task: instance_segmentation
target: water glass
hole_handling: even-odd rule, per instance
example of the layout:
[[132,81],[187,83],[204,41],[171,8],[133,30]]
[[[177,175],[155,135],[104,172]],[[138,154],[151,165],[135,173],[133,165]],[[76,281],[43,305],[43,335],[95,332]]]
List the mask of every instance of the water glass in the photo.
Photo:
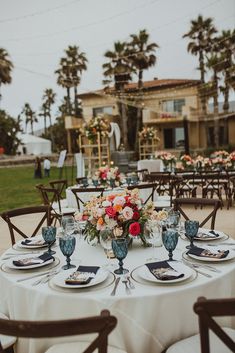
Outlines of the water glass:
[[61,219],[61,225],[65,231],[65,229],[67,224],[74,224],[75,222],[75,220],[73,216],[71,215],[63,215]]
[[152,253],[152,257],[146,260],[146,261],[150,261],[157,260],[156,253],[156,251],[157,247],[161,247],[162,245],[161,235],[162,231],[162,226],[160,221],[156,220],[150,220],[146,222],[145,231],[144,235],[146,239],[152,246],[153,251]]
[[123,268],[123,259],[127,256],[128,250],[128,242],[126,238],[115,238],[117,239],[112,239],[112,248],[115,256],[119,261],[119,268],[114,271],[115,274],[124,274],[129,272],[128,270]]
[[113,255],[112,246],[112,239],[114,238],[113,233],[114,232],[110,229],[105,229],[107,230],[100,231],[99,236],[100,243],[104,250],[107,256],[108,260],[108,262],[107,267],[111,267],[111,263],[110,261],[112,253]]
[[178,232],[174,229],[169,229],[162,232],[162,239],[164,247],[168,250],[169,261],[172,261],[173,259],[173,252],[175,249],[178,242],[178,236],[179,236]]
[[197,235],[199,227],[199,222],[194,220],[186,220],[185,223],[185,235],[190,241],[190,245],[188,246],[186,246],[186,248],[191,249],[194,247],[193,241],[195,236]]
[[168,215],[167,219],[166,220],[166,224],[167,228],[177,228],[178,230],[180,219],[180,212],[178,211],[171,210]]
[[51,247],[54,242],[55,242],[56,238],[56,227],[52,226],[45,226],[47,227],[42,227],[42,236],[45,241],[48,245],[48,254],[52,255],[56,253],[56,252],[51,250]]
[[66,265],[65,265],[61,268],[65,270],[76,267],[75,265],[71,264],[71,260],[70,257],[73,253],[75,249],[76,242],[76,238],[73,236],[64,236],[59,238],[59,243],[60,249],[63,255],[66,256]]

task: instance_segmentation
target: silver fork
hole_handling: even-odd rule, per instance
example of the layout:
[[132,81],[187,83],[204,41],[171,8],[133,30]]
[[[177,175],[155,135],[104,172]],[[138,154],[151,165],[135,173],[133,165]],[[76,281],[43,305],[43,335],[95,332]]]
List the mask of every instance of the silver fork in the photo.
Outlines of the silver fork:
[[39,284],[43,284],[46,283],[54,276],[60,271],[58,270],[54,270],[52,271],[51,271],[47,274],[38,280],[32,283],[32,286],[35,286]]
[[130,276],[128,276],[126,277],[129,284],[130,289],[135,289],[135,287],[133,283],[130,278]]
[[129,287],[128,286],[128,280],[125,278],[123,278],[122,281],[123,284],[124,282],[126,290],[126,294],[129,295],[131,294],[131,291]]

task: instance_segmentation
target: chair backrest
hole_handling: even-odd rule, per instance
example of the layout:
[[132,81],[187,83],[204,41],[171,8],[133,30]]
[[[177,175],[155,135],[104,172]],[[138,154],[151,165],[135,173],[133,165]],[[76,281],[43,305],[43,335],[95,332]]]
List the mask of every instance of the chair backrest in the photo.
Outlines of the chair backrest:
[[37,185],[36,187],[40,193],[43,200],[44,205],[48,205],[52,207],[52,209],[54,208],[53,205],[53,203],[57,203],[60,213],[61,211],[61,205],[60,201],[61,199],[59,190],[56,189],[56,188],[44,186],[45,185]]
[[[3,212],[1,216],[6,222],[8,224],[12,245],[14,245],[16,241],[15,239],[15,235],[19,235],[23,237],[24,238],[34,237],[38,233],[40,229],[44,224],[46,221],[45,225],[50,225],[51,221],[51,207],[48,205],[44,205],[42,206],[35,206],[15,209]],[[16,217],[25,215],[29,215],[31,214],[38,214],[39,217],[36,218],[33,231],[30,236],[28,229],[25,233],[23,230],[23,226],[16,225],[17,221]]]
[[[77,202],[78,210],[81,210],[83,204],[89,200],[86,199],[85,201],[82,194],[86,193],[85,194],[89,197],[89,196],[93,196],[92,194],[97,197],[102,196],[105,189],[104,187],[90,187],[88,188],[71,188],[71,190],[75,196]],[[87,195],[90,193],[92,195]]]
[[129,190],[138,189],[139,191],[142,190],[146,190],[146,194],[144,195],[140,195],[142,200],[143,200],[143,204],[146,204],[149,200],[153,201],[154,199],[154,194],[157,185],[154,183],[145,183],[147,184],[143,184],[131,185],[126,188]]
[[63,193],[64,193],[68,186],[68,182],[67,179],[62,179],[58,180],[53,180],[49,182],[50,186],[53,188],[57,189],[57,190],[59,193],[61,199],[63,197]]
[[201,353],[210,353],[209,329],[213,331],[219,338],[231,351],[231,352],[235,352],[235,342],[223,329],[214,319],[213,317],[230,316],[235,316],[235,298],[221,299],[207,299],[204,297],[200,297],[194,305],[194,309],[195,313],[199,316],[199,327],[201,347]]
[[[187,209],[188,206],[194,206],[195,208],[199,207],[208,206],[210,207],[209,213],[210,214],[206,213],[206,217],[200,222],[199,227],[203,227],[211,218],[211,229],[214,229],[217,211],[221,205],[220,200],[216,199],[195,198],[175,198],[173,201],[174,209],[179,211],[186,220],[190,219],[188,215],[186,213],[185,208]],[[205,210],[203,210],[203,216],[205,216]],[[193,217],[195,218],[195,211]]]
[[[107,353],[108,336],[115,327],[117,323],[116,317],[110,315],[109,310],[103,310],[99,316],[76,319],[52,321],[21,321],[0,319],[0,333],[3,334],[19,337],[32,338],[39,338],[60,337],[84,334],[98,333],[98,334],[91,343],[88,343],[88,346],[84,352],[91,353],[98,349],[98,353]],[[0,352],[4,352],[2,348],[0,347]]]

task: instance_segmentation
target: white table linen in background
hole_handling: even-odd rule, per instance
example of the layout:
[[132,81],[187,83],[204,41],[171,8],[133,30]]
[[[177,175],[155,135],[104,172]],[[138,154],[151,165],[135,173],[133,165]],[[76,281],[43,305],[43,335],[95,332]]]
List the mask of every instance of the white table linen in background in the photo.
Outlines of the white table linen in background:
[[[82,317],[99,314],[102,309],[109,309],[118,319],[118,326],[110,336],[109,343],[130,353],[159,353],[175,341],[189,336],[198,332],[198,324],[197,317],[192,308],[193,304],[199,296],[205,296],[209,298],[235,297],[235,283],[234,279],[235,269],[234,262],[224,262],[216,265],[222,273],[206,272],[212,274],[212,279],[199,275],[194,281],[175,285],[147,285],[135,283],[135,290],[132,290],[132,295],[126,295],[124,285],[120,280],[115,297],[109,295],[114,285],[104,288],[95,288],[88,290],[83,289],[67,293],[54,290],[46,284],[41,284],[37,286],[31,286],[36,279],[32,279],[19,283],[15,279],[27,276],[25,273],[11,274],[0,271],[0,291],[1,295],[0,310],[13,319],[38,320],[64,319]],[[78,244],[72,259],[73,264],[79,259],[83,260],[81,265],[101,265],[108,262],[100,245],[94,247],[82,241]],[[124,261],[124,266],[131,271],[136,267],[145,263],[152,253],[152,248],[143,248],[139,240],[135,240],[133,245]],[[41,353],[51,345],[48,339],[34,341],[30,340],[19,340],[16,353]],[[174,259],[181,259],[181,254],[185,249],[187,242],[180,239],[177,248],[174,252]],[[158,249],[158,259],[167,259],[167,254],[166,248],[162,247]],[[60,258],[61,262],[60,266],[66,262],[57,246],[55,256]],[[232,326],[232,321],[228,319],[227,326]],[[112,263],[117,264],[117,260],[113,259]]]
[[162,160],[158,159],[147,159],[145,160],[139,160],[137,164],[137,170],[145,169],[149,169],[148,170],[149,173],[154,172],[162,172],[164,167]]

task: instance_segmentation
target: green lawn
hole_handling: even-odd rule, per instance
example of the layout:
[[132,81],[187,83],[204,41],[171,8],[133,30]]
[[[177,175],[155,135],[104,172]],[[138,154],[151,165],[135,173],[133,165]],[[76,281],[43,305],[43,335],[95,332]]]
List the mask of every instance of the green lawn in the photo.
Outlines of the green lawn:
[[[50,180],[59,179],[59,169],[55,167],[51,167],[50,178],[34,179],[34,165],[31,166],[10,167],[0,168],[0,212],[11,209],[20,207],[24,207],[32,205],[38,205],[42,203],[39,193],[35,187],[35,185],[40,183],[44,184],[48,184]],[[62,178],[67,178],[69,185],[75,184],[74,183],[76,175],[75,167],[72,172],[72,167],[66,167],[63,171]]]

